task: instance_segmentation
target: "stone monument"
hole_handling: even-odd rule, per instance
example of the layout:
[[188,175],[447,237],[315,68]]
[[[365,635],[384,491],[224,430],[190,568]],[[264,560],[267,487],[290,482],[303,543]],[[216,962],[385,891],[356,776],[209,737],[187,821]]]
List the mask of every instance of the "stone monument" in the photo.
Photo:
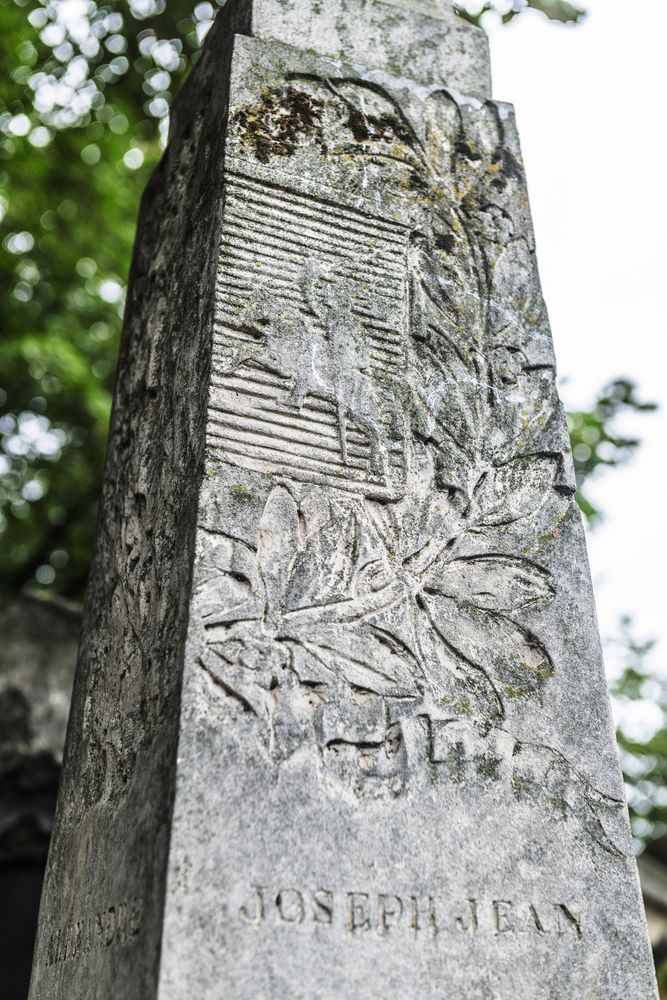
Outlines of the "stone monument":
[[546,311],[540,291],[524,174],[511,107],[491,101],[486,38],[438,0],[228,0],[174,109],[170,144],[144,198],[127,309],[96,556],[89,590],[65,763],[33,972],[31,1000],[430,1000],[653,1000],[656,991],[607,698],[586,553]]

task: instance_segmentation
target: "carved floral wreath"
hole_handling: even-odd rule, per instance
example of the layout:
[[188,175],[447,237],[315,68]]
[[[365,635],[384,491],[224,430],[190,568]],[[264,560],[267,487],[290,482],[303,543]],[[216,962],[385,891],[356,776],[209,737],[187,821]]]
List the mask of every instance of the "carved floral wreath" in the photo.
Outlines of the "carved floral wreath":
[[[433,165],[428,149],[393,98],[375,88],[349,80],[303,82],[321,110],[329,102],[350,141],[340,149],[374,162],[392,162],[411,172],[410,188],[426,199],[425,227],[414,241],[410,259],[411,325],[408,403],[412,428],[405,501],[383,503],[288,482],[277,482],[267,498],[254,545],[225,535],[210,535],[200,570],[198,596],[208,640],[202,664],[214,681],[264,724],[270,758],[279,762],[314,740],[324,761],[330,753],[353,764],[342,772],[358,797],[381,790],[399,794],[407,782],[402,727],[408,718],[435,719],[452,754],[446,762],[452,775],[463,753],[475,760],[479,773],[504,772],[514,794],[548,803],[565,814],[573,814],[603,849],[620,854],[601,817],[618,818],[622,804],[597,790],[556,750],[519,741],[503,729],[508,705],[541,698],[555,667],[543,643],[517,617],[554,599],[550,572],[522,555],[478,548],[497,529],[535,514],[561,484],[563,455],[534,449],[522,429],[527,419],[514,392],[520,379],[546,382],[526,357],[524,331],[494,289],[492,274],[521,274],[530,254],[502,200],[502,188],[519,170],[499,135],[496,148],[485,152],[464,127],[463,116],[451,94],[434,94],[448,113],[458,113],[460,133],[449,162]],[[532,391],[531,424],[547,426],[554,415],[552,388]],[[513,284],[524,315],[543,319],[541,300],[533,287]],[[358,719],[366,713],[367,733]]]

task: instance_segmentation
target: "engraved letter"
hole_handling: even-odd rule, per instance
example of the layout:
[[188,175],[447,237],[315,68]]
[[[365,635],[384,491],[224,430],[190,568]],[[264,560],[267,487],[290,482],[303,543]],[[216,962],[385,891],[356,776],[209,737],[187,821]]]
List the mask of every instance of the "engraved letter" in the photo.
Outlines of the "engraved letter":
[[367,908],[369,897],[367,893],[358,893],[352,892],[347,894],[349,904],[348,927],[351,932],[358,930],[369,930],[371,926]]
[[278,912],[282,921],[289,924],[299,924],[303,922],[305,913],[304,899],[302,893],[295,889],[282,889],[278,894],[276,901]]
[[[558,916],[558,934],[563,935],[569,926],[573,930],[580,939],[582,935],[581,919],[580,915],[574,913],[564,904],[558,904],[556,908]],[[565,916],[565,927],[563,924],[562,917]]]
[[475,899],[468,899],[469,912],[467,922],[465,918],[460,916],[456,918],[456,925],[460,931],[467,932],[473,938],[478,928],[477,903]]
[[255,894],[255,904],[254,911],[243,906],[239,911],[239,916],[243,922],[256,926],[263,921],[265,913],[264,890],[262,887],[252,887]]
[[114,942],[116,926],[115,917],[115,907],[110,907],[105,914],[104,917],[106,929],[105,942],[106,947],[110,947]]
[[103,942],[104,934],[104,926],[102,916],[99,912],[95,914],[95,947],[96,949],[100,948]]
[[547,933],[547,932],[542,922],[538,912],[534,904],[529,905],[529,910],[537,931],[539,935],[543,935]]
[[135,898],[132,903],[132,907],[130,915],[130,936],[134,939],[138,937],[140,930],[143,906],[143,898]]
[[57,947],[56,942],[59,935],[59,930],[50,935],[47,951],[47,966],[50,967],[56,964],[57,958]]
[[333,921],[333,892],[321,889],[314,891],[313,896],[314,907],[313,916],[314,922],[317,924],[331,925]]
[[[417,897],[413,896],[411,899],[411,921],[410,926],[414,931],[418,931],[428,928],[433,934],[437,933],[437,928],[435,906],[433,898],[429,896],[424,902]],[[423,923],[421,919],[423,916],[425,919]]]
[[93,950],[94,944],[94,922],[90,916],[86,916],[84,924],[84,937],[82,947],[83,953],[87,955]]
[[127,942],[127,903],[123,902],[117,907],[116,921],[117,941],[119,945],[125,945]]
[[380,934],[386,933],[391,925],[399,922],[403,912],[403,904],[401,899],[394,895],[389,895],[381,894],[378,898],[378,930]]
[[73,957],[78,958],[81,952],[82,948],[83,921],[77,920],[74,926],[74,934]]
[[514,927],[510,920],[510,911],[513,905],[511,901],[495,900],[493,904],[495,931],[497,935],[514,932]]

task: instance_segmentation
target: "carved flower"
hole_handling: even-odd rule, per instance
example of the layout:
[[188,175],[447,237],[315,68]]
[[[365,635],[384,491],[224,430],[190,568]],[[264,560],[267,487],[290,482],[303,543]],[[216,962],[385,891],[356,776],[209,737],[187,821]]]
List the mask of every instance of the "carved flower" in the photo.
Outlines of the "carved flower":
[[[254,548],[244,542],[218,535],[207,549],[199,593],[208,642],[205,665],[211,676],[257,715],[269,721],[283,692],[304,685],[315,702],[327,699],[327,692],[361,692],[390,699],[417,700],[429,692],[440,701],[447,687],[446,673],[463,679],[473,693],[483,689],[488,716],[504,717],[506,700],[539,696],[554,667],[541,642],[511,615],[554,597],[548,572],[525,558],[498,553],[460,554],[461,545],[477,531],[530,514],[542,502],[555,474],[555,463],[539,459],[533,471],[504,468],[486,472],[463,516],[453,517],[437,496],[414,497],[402,512],[400,525],[368,521],[363,504],[353,499],[327,499],[316,489],[298,501],[286,486],[274,487],[265,505]],[[399,537],[399,549],[387,551],[386,538]]]
[[555,593],[549,572],[526,557],[483,548],[500,528],[532,515],[544,502],[552,490],[558,467],[557,459],[534,456],[480,473],[468,492],[458,497],[458,506],[428,486],[395,513],[375,505],[375,531],[379,537],[399,539],[396,549],[364,569],[364,585],[379,599],[400,587],[402,592],[391,608],[373,616],[371,620],[392,632],[414,650],[422,673],[438,702],[451,701],[453,689],[461,699],[477,703],[482,718],[504,718],[508,703],[540,697],[545,684],[554,673],[553,663],[545,647],[521,619],[535,606],[551,601]]
[[559,493],[573,492],[573,482],[563,453],[566,432],[555,389],[555,374],[542,299],[531,258],[534,251],[529,227],[516,211],[522,168],[505,142],[505,128],[490,107],[472,115],[448,91],[437,91],[426,100],[423,120],[412,123],[409,110],[377,85],[346,78],[324,80],[295,76],[300,89],[274,99],[254,140],[260,161],[285,152],[268,146],[289,94],[308,104],[314,119],[299,127],[320,139],[318,121],[327,117],[328,156],[345,156],[346,169],[358,162],[357,181],[365,186],[381,166],[385,185],[413,199],[417,222],[407,250],[411,357],[405,375],[407,488],[405,501],[385,504],[280,485],[271,490],[254,543],[213,535],[197,590],[208,641],[202,663],[216,683],[267,723],[274,751],[284,757],[316,733],[321,753],[358,792],[361,771],[397,794],[405,785],[409,715],[425,736],[431,773],[455,781],[504,780],[513,795],[576,817],[592,838],[611,853],[619,853],[600,818],[621,816],[621,802],[597,791],[559,750],[519,740],[500,723],[531,700],[540,700],[555,669],[546,647],[530,628],[531,613],[555,596],[549,571],[512,548],[512,523],[532,516]]
[[355,500],[325,500],[319,494],[300,505],[286,487],[276,486],[269,495],[259,526],[255,548],[226,536],[216,537],[208,548],[198,589],[202,616],[209,640],[203,663],[213,679],[257,715],[273,725],[284,694],[292,703],[299,702],[294,690],[308,693],[302,714],[317,708],[331,689],[405,699],[417,698],[420,668],[416,656],[398,639],[368,620],[401,597],[401,584],[385,587],[380,594],[361,593],[359,549],[361,544],[358,509]]

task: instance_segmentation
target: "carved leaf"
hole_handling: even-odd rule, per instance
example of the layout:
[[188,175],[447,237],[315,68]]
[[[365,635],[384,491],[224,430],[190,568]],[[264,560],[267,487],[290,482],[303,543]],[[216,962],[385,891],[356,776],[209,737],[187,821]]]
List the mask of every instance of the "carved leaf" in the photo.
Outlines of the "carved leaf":
[[540,696],[544,685],[554,674],[553,664],[546,650],[537,638],[526,629],[502,615],[489,611],[475,610],[450,598],[426,593],[422,599],[432,623],[446,644],[474,666],[480,667],[506,700]]
[[474,520],[478,527],[508,524],[529,516],[542,506],[554,485],[558,469],[558,460],[551,456],[528,456],[513,460],[489,472],[477,486],[475,498],[478,513]]
[[450,597],[477,608],[490,611],[503,612],[515,611],[541,600],[551,600],[555,594],[547,571],[525,559],[499,555],[485,555],[459,559],[431,568],[424,578],[424,585],[427,591]]
[[[514,751],[513,762],[513,789],[517,796],[531,799],[537,804],[545,804],[565,816],[569,814],[575,817],[589,836],[608,852],[617,856],[623,856],[627,851],[617,845],[627,840],[627,828],[624,819],[624,803],[598,791],[585,776],[575,769],[559,751],[544,745],[517,743]],[[605,824],[613,825],[615,829],[612,837]]]
[[251,713],[267,722],[270,718],[269,706],[270,702],[265,689],[250,672],[230,662],[224,653],[220,648],[209,648],[200,661],[202,666],[214,683],[241,705],[244,711]]
[[[622,856],[627,851],[617,845],[627,842],[627,833],[623,828],[623,803],[598,791],[583,774],[573,768],[560,752],[548,746],[517,741],[507,730],[459,719],[455,720],[431,720],[430,725],[431,759],[433,763],[446,769],[451,779],[460,784],[470,781],[478,785],[481,775],[492,776],[494,781],[507,784],[517,799],[530,800],[538,807],[568,817],[576,818],[583,830],[604,849],[615,856]],[[607,827],[613,827],[613,835]]]
[[348,599],[352,591],[352,583],[356,565],[359,531],[356,515],[349,503],[335,501],[326,505],[323,511],[302,509],[302,517],[305,521],[305,542],[296,556],[292,569],[288,597],[288,608],[292,610],[329,604]]
[[[441,337],[440,342],[428,347],[421,345],[415,348],[418,359],[410,373],[410,384],[413,428],[417,436],[424,440],[446,446],[449,464],[453,463],[452,475],[454,479],[467,480],[467,470],[474,458],[470,445],[479,427],[479,389],[469,368],[464,365],[453,354],[446,370],[439,364],[434,351],[445,349],[445,338]],[[466,471],[462,475],[455,472],[460,466]],[[453,460],[448,457],[453,448],[455,455]]]
[[289,643],[292,655],[292,668],[300,682],[312,686],[328,686],[335,680],[335,675],[329,666],[311,650],[299,643]]
[[452,213],[448,216],[438,213],[437,224],[429,237],[416,240],[410,254],[411,284],[412,348],[417,357],[410,382],[413,427],[416,435],[428,442],[447,446],[439,449],[438,486],[456,486],[468,499],[473,483],[469,483],[477,458],[474,442],[485,434],[489,391],[487,367],[482,357],[486,325],[484,321],[485,293],[479,282],[479,273],[465,229],[465,224]]
[[344,147],[344,153],[358,153],[389,158],[394,161],[401,161],[419,172],[423,171],[425,165],[419,140],[400,105],[385,92],[374,86],[356,80],[340,79],[329,79],[330,88],[347,110],[346,131],[353,143]]
[[396,697],[416,697],[419,693],[415,677],[419,669],[417,662],[399,642],[367,626],[340,627],[324,626],[300,629],[299,641],[329,668],[333,674],[353,686],[381,695]]
[[265,592],[255,553],[245,544],[229,537],[221,536],[207,536],[207,543],[199,564],[197,589],[203,620],[208,626],[228,623],[240,619],[256,619],[262,616],[265,603]]
[[471,368],[470,347],[481,349],[484,341],[485,296],[475,255],[473,239],[468,231],[466,218],[455,211],[447,212],[442,208],[434,218],[434,229],[428,241],[416,242],[411,258],[412,272],[418,280],[418,287],[414,290],[415,306],[423,328],[431,326],[436,344],[440,336],[446,339],[440,357],[448,366],[453,353],[466,367]]
[[288,612],[282,619],[279,626],[279,638],[287,638],[300,635],[303,629],[320,626],[354,625],[367,616],[377,614],[391,608],[406,595],[404,584],[400,581],[393,580],[376,590],[363,594],[357,598],[325,605],[319,605]]
[[502,700],[496,687],[481,666],[473,664],[458,653],[454,647],[445,641],[430,621],[426,612],[417,617],[416,625],[418,632],[420,653],[425,665],[426,680],[433,694],[439,703],[465,715],[491,720],[502,720],[505,714]]
[[[521,406],[517,406],[514,390],[505,386],[497,394],[495,402],[498,426],[494,441],[494,462],[502,467],[516,456],[517,440],[525,435],[527,425],[531,428],[532,446],[539,448],[542,443],[555,449],[567,447],[561,429],[562,412],[556,395],[555,375],[552,369],[547,375],[544,368],[533,370],[522,370],[519,374],[520,392],[523,398]],[[554,485],[560,486],[564,456],[559,457],[559,475]],[[499,359],[496,353],[494,360]]]
[[266,590],[266,609],[268,618],[274,619],[285,610],[292,566],[299,550],[299,512],[296,502],[287,489],[278,485],[272,491],[267,500],[260,522],[258,534],[258,558]]

